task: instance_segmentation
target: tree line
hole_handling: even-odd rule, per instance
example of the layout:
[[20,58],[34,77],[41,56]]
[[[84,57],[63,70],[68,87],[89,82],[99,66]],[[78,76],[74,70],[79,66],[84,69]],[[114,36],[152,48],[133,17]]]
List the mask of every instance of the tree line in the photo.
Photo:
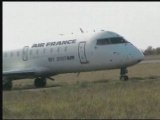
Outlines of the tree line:
[[146,55],[160,55],[160,47],[154,48],[152,46],[148,46],[146,50],[143,51],[143,54]]

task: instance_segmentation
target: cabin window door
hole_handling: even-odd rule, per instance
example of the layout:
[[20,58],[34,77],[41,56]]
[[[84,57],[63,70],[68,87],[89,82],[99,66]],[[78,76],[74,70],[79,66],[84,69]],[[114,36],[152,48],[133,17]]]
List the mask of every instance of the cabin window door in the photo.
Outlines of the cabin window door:
[[28,52],[29,48],[30,47],[26,46],[23,48],[23,52],[22,57],[23,61],[27,61],[28,59]]
[[85,41],[81,42],[80,41],[78,48],[78,53],[80,61],[81,64],[85,64],[88,63],[86,55],[86,51],[85,47],[86,43]]

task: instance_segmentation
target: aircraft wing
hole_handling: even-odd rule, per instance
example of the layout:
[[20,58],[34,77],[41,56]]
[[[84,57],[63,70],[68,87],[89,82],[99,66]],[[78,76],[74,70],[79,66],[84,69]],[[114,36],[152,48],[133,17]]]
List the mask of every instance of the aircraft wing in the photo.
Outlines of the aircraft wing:
[[23,70],[21,69],[17,69],[13,70],[3,71],[3,77],[6,77],[14,79],[29,78],[37,77],[38,76],[43,75],[47,75],[45,76],[50,75],[46,72],[48,72],[47,69],[41,68],[37,69],[33,68],[29,69],[23,69]]
[[8,71],[3,71],[3,76],[6,77],[19,78],[23,78],[24,76],[24,79],[26,75],[28,77],[31,76],[35,76],[36,75],[35,71],[31,70],[10,70]]
[[4,76],[8,76],[21,75],[34,75],[36,73],[32,71],[4,71],[3,74]]

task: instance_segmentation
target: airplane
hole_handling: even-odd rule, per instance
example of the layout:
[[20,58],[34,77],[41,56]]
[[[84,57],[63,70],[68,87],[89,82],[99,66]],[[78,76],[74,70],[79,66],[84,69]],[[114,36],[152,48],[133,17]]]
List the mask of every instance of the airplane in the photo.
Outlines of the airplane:
[[47,41],[36,43],[26,46],[25,45],[21,48],[3,52],[3,90],[11,90],[13,85],[12,86],[12,81],[26,78],[30,78],[35,79],[34,84],[36,88],[41,88],[46,86],[46,82],[47,78],[51,80],[55,80],[50,76],[54,76],[59,74],[70,73],[77,73],[91,71],[103,70],[116,69],[120,69],[120,79],[125,81],[129,79],[127,74],[128,72],[127,67],[134,65],[142,61],[144,57],[143,53],[131,43],[122,36],[114,32],[110,31],[96,31],[90,33],[86,33],[81,29],[80,29],[82,33],[78,34],[73,34],[69,36],[62,35],[59,39]]

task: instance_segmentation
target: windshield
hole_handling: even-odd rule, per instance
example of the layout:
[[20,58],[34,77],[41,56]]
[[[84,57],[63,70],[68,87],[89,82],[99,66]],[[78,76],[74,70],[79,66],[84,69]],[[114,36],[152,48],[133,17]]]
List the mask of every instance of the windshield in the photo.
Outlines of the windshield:
[[97,45],[101,45],[112,44],[117,44],[124,43],[128,43],[128,41],[127,41],[122,37],[114,37],[112,38],[108,38],[98,39],[97,41]]

